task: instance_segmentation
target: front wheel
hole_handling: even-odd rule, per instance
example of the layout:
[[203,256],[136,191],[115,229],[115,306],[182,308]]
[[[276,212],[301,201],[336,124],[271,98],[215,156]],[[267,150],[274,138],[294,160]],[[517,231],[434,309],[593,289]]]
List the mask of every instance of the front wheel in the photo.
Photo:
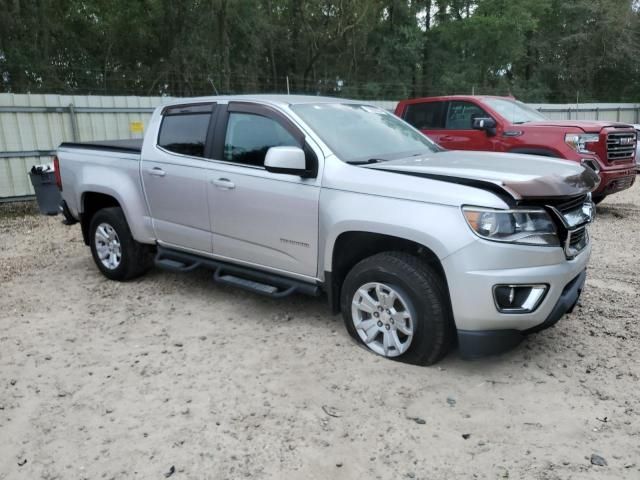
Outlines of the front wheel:
[[349,272],[343,284],[341,298],[341,307],[346,327],[351,336],[376,354],[408,363],[423,365],[434,364],[448,352],[452,342],[454,329],[445,282],[427,262],[420,258],[403,252],[384,252],[362,260]]
[[91,220],[89,232],[90,236],[90,247],[96,265],[107,278],[120,281],[128,280],[139,276],[148,270],[151,265],[151,256],[149,246],[138,243],[132,236],[122,209],[118,207],[112,207],[99,210]]
[[606,195],[600,194],[592,194],[592,199],[595,204],[600,204],[606,197]]

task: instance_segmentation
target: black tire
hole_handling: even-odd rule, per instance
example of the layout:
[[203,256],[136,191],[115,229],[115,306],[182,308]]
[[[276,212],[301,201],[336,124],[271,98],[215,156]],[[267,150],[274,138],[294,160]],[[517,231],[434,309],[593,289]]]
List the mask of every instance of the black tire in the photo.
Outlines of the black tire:
[[358,334],[352,318],[351,303],[358,289],[369,282],[377,282],[392,286],[407,297],[410,304],[409,309],[415,312],[414,331],[410,345],[404,353],[391,358],[402,362],[420,365],[432,365],[445,356],[451,347],[455,331],[447,288],[444,279],[424,260],[416,256],[401,252],[384,252],[362,260],[348,273],[343,284],[341,294],[341,308],[347,330],[352,337],[361,344],[367,346]]
[[[123,281],[129,280],[144,274],[152,265],[151,248],[134,240],[132,236],[122,209],[118,207],[111,207],[102,209],[95,213],[90,222],[89,235],[90,246],[94,261],[101,272],[108,278],[112,280]],[[121,246],[121,258],[117,267],[111,269],[104,265],[98,255],[96,245],[96,230],[102,224],[107,224],[115,230]]]
[[593,201],[596,205],[601,203],[606,197],[606,195],[600,194],[592,194],[592,199]]

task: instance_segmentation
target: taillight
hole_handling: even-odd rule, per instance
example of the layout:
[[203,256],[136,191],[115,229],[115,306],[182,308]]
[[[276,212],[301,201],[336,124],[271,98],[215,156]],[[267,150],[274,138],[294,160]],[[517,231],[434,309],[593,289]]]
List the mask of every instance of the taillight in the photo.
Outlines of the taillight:
[[59,160],[57,156],[53,156],[54,175],[56,184],[59,190],[61,191],[63,190],[61,176],[60,171]]

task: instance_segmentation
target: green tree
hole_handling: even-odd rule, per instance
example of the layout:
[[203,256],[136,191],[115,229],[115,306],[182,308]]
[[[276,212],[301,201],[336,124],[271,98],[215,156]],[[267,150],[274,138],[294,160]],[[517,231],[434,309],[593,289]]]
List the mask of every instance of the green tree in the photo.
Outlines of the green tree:
[[530,101],[574,101],[579,94],[580,100],[637,101],[640,94],[640,2],[631,0],[158,0],[0,0],[0,91],[62,93],[177,95],[181,96],[233,92],[284,92],[288,85],[293,93],[325,94],[372,98],[386,98],[455,93],[511,93]]

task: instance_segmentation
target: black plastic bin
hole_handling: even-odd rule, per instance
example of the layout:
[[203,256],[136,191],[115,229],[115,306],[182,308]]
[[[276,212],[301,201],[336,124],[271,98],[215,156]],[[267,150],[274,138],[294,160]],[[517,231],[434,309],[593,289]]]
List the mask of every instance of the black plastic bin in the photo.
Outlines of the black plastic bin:
[[45,215],[57,215],[62,201],[61,194],[56,185],[54,172],[49,168],[41,166],[33,166],[29,174],[31,182],[34,188],[40,212]]

